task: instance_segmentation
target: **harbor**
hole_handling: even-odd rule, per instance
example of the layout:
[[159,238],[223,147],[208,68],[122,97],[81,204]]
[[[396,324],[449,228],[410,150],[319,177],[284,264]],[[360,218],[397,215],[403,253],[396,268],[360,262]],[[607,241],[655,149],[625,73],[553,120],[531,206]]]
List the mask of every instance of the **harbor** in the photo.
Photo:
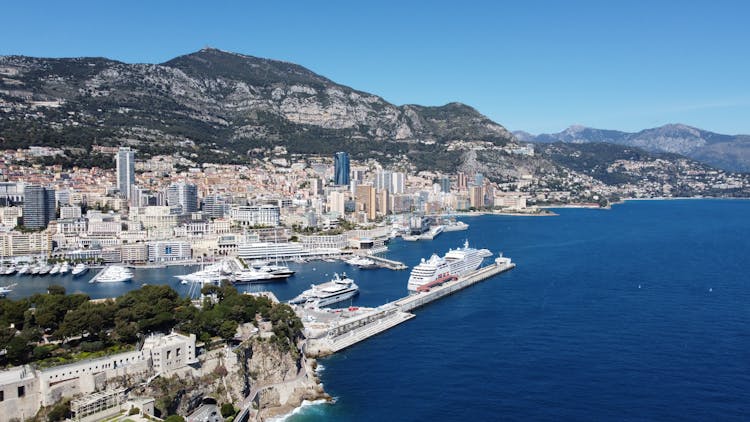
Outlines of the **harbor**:
[[473,271],[456,279],[404,297],[375,308],[350,307],[345,309],[309,309],[298,306],[294,307],[303,322],[307,339],[306,352],[311,356],[323,356],[335,353],[383,332],[415,317],[411,311],[499,274],[512,269],[516,266],[509,258],[500,256],[491,264]]

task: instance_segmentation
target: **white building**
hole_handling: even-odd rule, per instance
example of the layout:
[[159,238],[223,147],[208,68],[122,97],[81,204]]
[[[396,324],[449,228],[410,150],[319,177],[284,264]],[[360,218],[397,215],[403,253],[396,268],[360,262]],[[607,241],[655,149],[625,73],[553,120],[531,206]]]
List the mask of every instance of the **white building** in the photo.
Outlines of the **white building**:
[[150,354],[152,369],[156,372],[164,374],[169,372],[197,362],[195,347],[195,335],[186,336],[175,333],[165,335],[152,335],[145,339],[142,350],[142,352]]
[[60,219],[74,219],[81,218],[82,215],[80,206],[60,206]]
[[191,246],[189,242],[181,241],[157,241],[153,242],[148,242],[148,261],[153,262],[178,261],[187,260],[191,258]]
[[237,206],[232,208],[230,212],[231,219],[244,226],[267,226],[274,227],[279,225],[280,217],[280,210],[278,206],[272,205],[250,205],[248,206]]

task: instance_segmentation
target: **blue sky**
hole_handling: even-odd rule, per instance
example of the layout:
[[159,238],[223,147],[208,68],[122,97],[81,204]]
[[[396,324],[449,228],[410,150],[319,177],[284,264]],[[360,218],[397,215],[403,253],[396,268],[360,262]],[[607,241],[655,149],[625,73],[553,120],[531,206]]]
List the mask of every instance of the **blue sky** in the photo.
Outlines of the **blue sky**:
[[44,57],[103,56],[124,61],[156,63],[209,46],[240,53],[295,62],[340,83],[379,95],[395,104],[439,105],[456,100],[470,105],[512,130],[526,130],[534,133],[559,131],[572,124],[632,131],[668,123],[683,123],[723,133],[750,133],[750,1],[426,1],[271,1],[201,2],[179,1],[27,1],[3,4],[1,54],[19,54]]

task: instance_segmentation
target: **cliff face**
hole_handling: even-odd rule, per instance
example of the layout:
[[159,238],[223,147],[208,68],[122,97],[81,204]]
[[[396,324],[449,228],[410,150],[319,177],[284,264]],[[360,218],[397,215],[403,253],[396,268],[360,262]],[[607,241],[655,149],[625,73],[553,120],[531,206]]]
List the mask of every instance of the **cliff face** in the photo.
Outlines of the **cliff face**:
[[13,56],[0,57],[0,135],[9,143],[21,143],[20,133],[32,127],[41,132],[56,131],[65,138],[67,132],[84,132],[98,136],[100,140],[139,140],[165,145],[178,145],[185,142],[229,147],[235,152],[245,153],[249,147],[271,142],[289,144],[293,150],[296,144],[314,140],[421,141],[441,141],[453,139],[483,139],[505,144],[514,138],[506,129],[465,105],[452,103],[442,107],[396,106],[379,97],[335,83],[299,65],[210,49],[205,49],[161,64],[128,64],[101,58],[48,59]]
[[174,414],[187,415],[200,405],[204,397],[212,397],[220,403],[232,403],[239,411],[246,403],[246,396],[255,397],[255,405],[251,407],[253,415],[259,407],[261,418],[287,413],[301,404],[303,400],[312,400],[328,398],[315,374],[315,361],[304,359],[297,350],[288,351],[280,349],[275,343],[255,339],[245,343],[235,350],[226,349],[214,350],[201,357],[199,368],[186,368],[173,374],[156,378],[147,386],[141,386],[134,389],[135,395],[156,397],[156,407],[164,414]]

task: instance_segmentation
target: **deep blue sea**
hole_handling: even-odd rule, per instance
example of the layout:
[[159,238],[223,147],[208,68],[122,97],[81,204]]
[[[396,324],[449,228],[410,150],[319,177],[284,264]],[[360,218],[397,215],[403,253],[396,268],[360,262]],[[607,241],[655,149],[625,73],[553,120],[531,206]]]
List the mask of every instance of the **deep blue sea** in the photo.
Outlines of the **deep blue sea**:
[[[522,217],[488,216],[463,218],[470,226],[469,231],[445,233],[432,241],[392,242],[388,256],[413,266],[422,258],[461,245],[467,237],[473,246],[504,252],[519,265],[514,269],[415,311],[414,319],[322,361],[321,379],[336,403],[307,406],[288,421],[406,421],[565,420],[588,421],[619,420],[750,420],[750,277],[747,270],[750,259],[750,201],[714,200],[676,200],[672,201],[635,201],[615,206],[612,210],[559,209],[557,217]],[[360,295],[352,301],[354,305],[376,306],[405,295],[408,271],[358,270],[341,263],[316,262],[302,265],[289,264],[299,272],[286,282],[244,287],[249,290],[272,290],[282,300],[289,299],[313,283],[327,281],[334,272],[346,271],[360,286]],[[4,277],[0,283],[19,282],[11,298],[43,290],[52,282],[65,285],[69,292],[83,291],[94,297],[112,297],[145,283],[169,283],[185,295],[188,290],[172,276],[190,271],[182,266],[165,269],[137,270],[135,282],[109,286],[63,277]]]

